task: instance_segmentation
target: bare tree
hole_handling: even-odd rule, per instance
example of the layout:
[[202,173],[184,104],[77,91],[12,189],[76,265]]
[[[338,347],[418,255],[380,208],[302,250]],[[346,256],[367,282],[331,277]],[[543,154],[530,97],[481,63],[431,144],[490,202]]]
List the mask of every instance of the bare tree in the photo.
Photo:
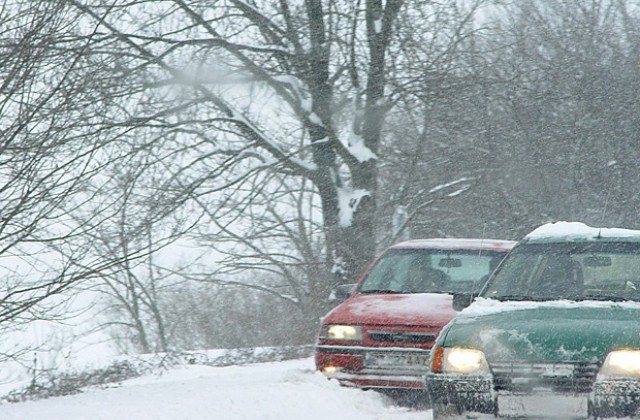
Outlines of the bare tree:
[[490,58],[494,64],[484,75],[500,82],[489,91],[491,116],[486,119],[496,126],[495,142],[503,147],[497,149],[501,168],[496,175],[500,177],[499,196],[492,194],[495,200],[504,203],[504,219],[520,235],[536,225],[553,220],[581,220],[594,225],[610,224],[639,227],[636,212],[638,201],[633,185],[638,182],[638,172],[633,168],[639,157],[637,148],[638,108],[638,32],[640,17],[634,2],[601,0],[585,3],[574,1],[554,3],[531,0],[512,5],[502,14],[501,25],[505,30],[502,35],[491,40],[492,49],[499,52]]
[[[319,197],[325,240],[325,258],[339,278],[352,278],[375,253],[375,216],[378,182],[377,170],[378,152],[384,118],[390,106],[386,99],[387,54],[402,1],[384,2],[377,0],[325,3],[318,1],[299,3],[284,1],[264,2],[261,6],[235,0],[206,5],[191,1],[175,0],[151,6],[146,2],[108,3],[67,0],[87,16],[100,23],[104,35],[92,45],[94,51],[127,57],[124,69],[119,67],[117,77],[130,90],[147,98],[148,108],[114,123],[134,129],[164,127],[180,133],[178,142],[193,153],[176,176],[191,194],[200,195],[204,183],[217,177],[217,192],[231,188],[247,174],[266,169],[310,181]],[[209,169],[198,177],[185,171],[197,164]],[[121,103],[123,107],[135,97],[130,95]],[[243,88],[238,82],[250,81]]]
[[[92,239],[88,246],[91,253],[113,263],[101,271],[98,281],[94,282],[92,289],[101,294],[101,309],[109,314],[106,320],[101,320],[101,326],[108,328],[118,343],[128,342],[134,344],[136,349],[145,353],[170,350],[171,344],[163,310],[163,302],[167,293],[172,293],[184,278],[173,275],[172,270],[178,271],[177,261],[158,261],[172,252],[169,247],[185,236],[200,219],[193,211],[187,216],[180,200],[167,203],[169,192],[157,190],[158,176],[152,153],[144,153],[132,153],[125,159],[111,164],[103,173],[106,177],[104,182],[90,184],[87,189],[93,192],[94,201],[108,201],[113,209],[109,218],[85,234]],[[78,224],[88,223],[81,215],[75,215]]]
[[482,81],[477,78],[479,65],[487,51],[479,41],[493,36],[493,28],[482,16],[492,13],[492,4],[482,0],[431,3],[428,7],[412,7],[404,9],[398,18],[397,47],[390,51],[393,66],[389,75],[390,95],[397,105],[390,111],[384,133],[385,139],[381,146],[380,178],[381,182],[379,218],[387,227],[381,233],[385,244],[393,243],[398,237],[390,227],[394,212],[400,211],[405,214],[401,228],[406,230],[405,234],[415,237],[470,235],[469,215],[459,204],[469,200],[468,194],[475,189],[491,168],[486,159],[487,151],[480,141],[486,136],[475,117],[475,98],[482,98],[478,91]]
[[[0,324],[7,328],[13,324],[56,314],[43,312],[42,304],[51,296],[63,293],[81,280],[95,276],[101,267],[83,250],[81,236],[86,227],[68,223],[70,210],[85,208],[91,197],[83,194],[84,183],[100,170],[102,163],[93,159],[100,153],[101,144],[82,141],[75,126],[76,100],[82,100],[76,71],[87,46],[87,40],[80,42],[69,37],[71,17],[60,2],[52,1],[33,2],[5,1],[0,8],[0,263],[4,280],[0,289]],[[97,224],[102,215],[95,211],[90,222]]]
[[[436,185],[446,185],[453,180],[464,178],[474,186],[450,199],[434,201],[423,209],[411,227],[420,235],[491,236],[518,239],[537,225],[556,220],[579,220],[595,225],[609,224],[637,227],[637,196],[632,186],[638,182],[638,173],[633,167],[638,158],[636,134],[638,126],[638,8],[634,2],[601,0],[587,3],[576,1],[548,2],[531,0],[499,4],[483,16],[484,30],[460,32],[459,52],[450,63],[448,75],[425,68],[422,86],[412,85],[413,97],[424,99],[426,113],[413,112],[401,102],[396,109],[408,110],[402,114],[391,113],[388,119],[394,129],[384,147],[389,148],[382,166],[383,192],[394,203],[406,204],[401,192],[410,191],[410,208],[430,202],[433,197],[423,194]],[[414,182],[405,183],[402,165],[411,166]],[[380,209],[390,215],[393,208]],[[407,137],[421,142],[406,142]],[[425,64],[429,60],[414,60]]]
[[[0,290],[0,331],[4,334],[35,320],[62,320],[76,313],[71,296],[106,275],[111,275],[151,252],[145,243],[131,243],[125,252],[111,254],[96,252],[97,233],[111,225],[128,205],[109,189],[117,177],[108,168],[131,162],[138,150],[127,147],[119,132],[96,134],[93,117],[100,115],[99,92],[93,88],[99,83],[91,79],[92,69],[87,65],[98,24],[84,26],[82,36],[77,35],[78,26],[82,26],[77,10],[68,8],[63,1],[39,1],[5,0],[0,6],[0,270],[3,280]],[[163,214],[165,194],[156,196],[153,221]],[[15,348],[2,357],[12,357],[22,349]]]
[[164,303],[166,319],[171,327],[171,340],[175,349],[186,349],[237,348],[310,344],[316,332],[316,328],[310,328],[306,320],[298,316],[298,309],[294,306],[282,301],[279,297],[266,294],[262,291],[233,286],[203,283],[193,283],[175,290]]

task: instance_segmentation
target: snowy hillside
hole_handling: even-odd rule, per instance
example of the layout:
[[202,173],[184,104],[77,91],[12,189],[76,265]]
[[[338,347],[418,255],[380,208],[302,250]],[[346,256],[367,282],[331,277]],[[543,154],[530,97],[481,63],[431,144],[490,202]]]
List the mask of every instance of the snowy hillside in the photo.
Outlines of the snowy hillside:
[[0,419],[23,420],[189,420],[220,419],[227,420],[264,419],[285,420],[289,419],[332,420],[347,418],[351,420],[391,419],[404,420],[431,419],[431,410],[420,411],[397,406],[385,397],[375,392],[343,388],[314,371],[313,359],[307,358],[289,361],[225,367],[191,366],[174,369],[161,375],[148,375],[102,389],[91,389],[76,395],[20,403],[0,405]]

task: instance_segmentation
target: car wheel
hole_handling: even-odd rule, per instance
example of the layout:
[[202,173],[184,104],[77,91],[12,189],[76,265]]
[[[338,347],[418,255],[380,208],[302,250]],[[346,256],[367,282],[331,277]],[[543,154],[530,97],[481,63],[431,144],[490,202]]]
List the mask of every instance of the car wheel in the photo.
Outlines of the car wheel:
[[481,420],[496,419],[497,417],[492,414],[479,413],[475,412],[465,412],[458,407],[452,404],[434,403],[432,407],[433,409],[433,420]]
[[422,389],[382,389],[378,391],[392,400],[396,404],[400,406],[409,407],[417,409],[427,409],[431,408],[429,397],[426,391]]
[[457,420],[480,419],[493,419],[496,417],[490,414],[473,413],[465,412],[457,406],[453,404],[446,404],[442,402],[438,402],[432,404],[433,414],[433,420]]
[[466,419],[466,416],[463,416],[461,410],[456,406],[452,404],[446,404],[442,402],[437,402],[432,404],[433,414],[433,420],[451,420]]

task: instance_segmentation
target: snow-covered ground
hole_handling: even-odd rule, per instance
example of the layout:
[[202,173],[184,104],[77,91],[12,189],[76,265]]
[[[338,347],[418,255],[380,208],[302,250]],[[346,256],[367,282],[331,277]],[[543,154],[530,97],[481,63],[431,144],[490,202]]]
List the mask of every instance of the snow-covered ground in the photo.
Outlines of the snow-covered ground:
[[375,392],[343,388],[314,371],[313,359],[308,358],[290,361],[226,367],[190,366],[174,369],[159,375],[151,375],[129,380],[105,389],[91,389],[76,395],[29,402],[0,405],[0,419],[23,420],[216,420],[272,419],[277,420],[299,419],[312,420],[333,420],[337,419],[362,420],[382,419],[399,420],[428,420],[432,419],[431,410],[420,410],[397,406],[386,397]]

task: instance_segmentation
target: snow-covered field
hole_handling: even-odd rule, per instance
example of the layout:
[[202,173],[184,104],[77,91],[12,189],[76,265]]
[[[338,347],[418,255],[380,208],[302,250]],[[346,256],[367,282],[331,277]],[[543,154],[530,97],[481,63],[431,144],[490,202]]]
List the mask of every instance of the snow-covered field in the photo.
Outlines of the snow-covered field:
[[91,389],[76,395],[22,403],[0,405],[0,419],[21,420],[226,420],[264,419],[285,420],[291,419],[322,420],[348,419],[353,420],[389,419],[394,420],[431,420],[431,410],[420,410],[397,406],[386,397],[375,392],[343,388],[314,371],[313,359],[307,358],[289,361],[225,367],[191,366],[174,369],[159,375],[144,376],[102,389]]

